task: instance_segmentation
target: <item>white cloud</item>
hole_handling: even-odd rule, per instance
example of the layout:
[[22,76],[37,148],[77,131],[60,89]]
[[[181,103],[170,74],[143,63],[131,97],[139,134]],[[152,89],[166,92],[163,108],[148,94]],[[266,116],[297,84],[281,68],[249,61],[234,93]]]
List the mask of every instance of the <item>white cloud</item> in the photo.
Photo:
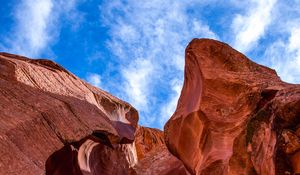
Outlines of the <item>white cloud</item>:
[[9,45],[11,46],[10,51],[15,53],[22,54],[29,56],[37,56],[43,48],[45,48],[51,40],[51,36],[49,34],[49,24],[50,26],[53,20],[51,14],[53,10],[53,2],[50,0],[25,0],[19,4],[15,10],[16,27],[14,33],[14,37],[10,37]]
[[246,52],[250,51],[264,35],[267,28],[270,24],[272,21],[272,11],[275,5],[277,0],[252,0],[251,3],[245,8],[250,9],[244,15],[238,14],[236,16],[233,21],[232,26],[231,26],[234,32],[234,40],[233,44],[234,48],[238,49],[239,51]]
[[[121,66],[122,79],[126,84],[118,90],[124,94],[122,98],[133,104],[141,112],[141,123],[150,125],[154,116],[159,124],[161,117],[164,121],[171,116],[159,116],[162,114],[159,106],[163,106],[172,103],[168,109],[170,111],[174,110],[174,103],[178,95],[172,96],[172,81],[175,79],[181,82],[183,81],[184,53],[185,47],[192,38],[201,37],[217,38],[216,34],[210,30],[209,26],[204,23],[200,18],[190,16],[188,12],[188,8],[196,8],[197,3],[193,0],[187,1],[173,1],[169,0],[163,1],[158,0],[154,1],[142,1],[130,0],[126,2],[120,1],[108,1],[100,7],[103,17],[102,19],[110,30],[111,39],[107,42],[111,50],[117,57]],[[170,115],[170,112],[163,115]]]
[[23,55],[31,57],[37,57],[41,55],[46,49],[51,50],[51,45],[55,43],[55,41],[59,35],[60,29],[60,18],[63,13],[67,14],[67,17],[75,16],[76,12],[73,8],[76,6],[77,0],[69,0],[71,1],[63,0],[23,0],[15,6],[13,14],[15,22],[11,32],[5,39],[5,44],[1,47],[10,52]]
[[284,39],[279,39],[268,47],[267,48],[265,54],[265,58],[267,58],[267,63],[265,63],[275,69],[278,73],[282,80],[293,83],[300,83],[300,45],[299,41],[300,35],[300,22],[296,28],[289,28],[289,36],[287,41],[282,40]]
[[290,55],[292,55],[292,59],[293,58],[295,59],[291,62],[294,63],[295,69],[297,72],[298,76],[297,75],[297,80],[294,80],[295,83],[297,81],[299,84],[300,82],[299,77],[300,75],[300,22],[297,27],[291,29],[291,34],[289,38],[288,50],[289,50]]
[[149,81],[153,69],[152,65],[150,61],[146,59],[136,59],[128,67],[122,70],[125,80],[125,84],[124,89],[127,94],[130,101],[131,101],[132,105],[139,109],[147,110],[148,106],[148,102],[147,99],[149,92],[148,90],[150,85],[148,83],[148,79]]
[[261,44],[263,59],[260,59],[262,63],[275,69],[282,80],[291,83],[300,83],[300,44],[299,40],[300,36],[300,0],[291,0],[289,1],[278,1],[273,15],[274,20],[273,21],[269,28],[268,38]]
[[102,84],[101,83],[101,76],[99,74],[93,73],[89,73],[86,78],[87,82],[99,88],[101,88]]
[[289,40],[288,47],[289,52],[290,52],[295,54],[295,61],[300,68],[300,23],[299,26],[291,29]]

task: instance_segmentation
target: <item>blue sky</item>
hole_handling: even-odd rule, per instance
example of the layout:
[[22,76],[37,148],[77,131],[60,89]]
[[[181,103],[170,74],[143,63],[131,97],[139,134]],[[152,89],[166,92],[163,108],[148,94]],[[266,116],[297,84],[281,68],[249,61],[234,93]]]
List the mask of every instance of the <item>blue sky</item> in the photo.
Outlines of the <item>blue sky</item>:
[[174,111],[183,82],[184,50],[189,41],[193,38],[212,38],[228,43],[258,63],[274,68],[283,80],[293,83],[300,83],[300,0],[250,0],[246,1],[230,0],[102,0],[0,0],[0,51],[13,53],[35,58],[48,58],[57,62],[79,77],[93,84],[130,103],[140,111],[140,124],[155,127],[161,128]]

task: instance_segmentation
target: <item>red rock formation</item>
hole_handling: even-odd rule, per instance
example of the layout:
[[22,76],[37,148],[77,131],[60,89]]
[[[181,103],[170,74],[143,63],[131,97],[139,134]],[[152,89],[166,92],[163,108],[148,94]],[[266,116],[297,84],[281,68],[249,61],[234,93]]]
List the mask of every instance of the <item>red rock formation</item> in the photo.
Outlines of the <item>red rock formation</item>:
[[154,149],[163,145],[165,145],[163,134],[163,132],[157,129],[150,128],[144,127],[138,127],[135,138],[135,142],[137,153],[138,160],[142,160],[145,156],[145,155]]
[[190,175],[190,174],[186,169],[180,160],[179,160],[170,153],[169,152],[165,145],[161,145],[157,147],[156,147],[145,155],[145,156],[134,168],[134,169],[138,175]]
[[[137,162],[135,147],[133,142],[138,120],[138,113],[132,106],[125,102],[120,100],[115,97],[84,82],[52,61],[44,60],[33,60],[15,55],[4,53],[0,53],[0,156],[0,174],[45,174],[45,160],[48,174],[95,174],[100,169],[105,169],[106,174],[127,174],[130,169]],[[115,166],[114,163],[119,163],[123,166]],[[107,163],[98,166],[101,161]],[[107,159],[97,159],[106,156]],[[60,159],[60,163],[56,162]]]
[[217,41],[206,39],[194,39],[188,46],[186,50],[184,84],[176,111],[165,126],[165,140],[169,150],[183,162],[191,174],[210,174],[214,175],[223,174],[258,174],[267,175],[300,173],[300,156],[299,141],[300,115],[300,85],[295,85],[282,82],[274,70],[257,64],[251,61],[243,55],[226,44]]
[[156,174],[165,175],[188,174],[181,161],[170,154],[165,146],[162,131],[143,127],[137,125],[138,113],[132,106],[86,83],[52,61],[46,60],[33,60],[15,55],[0,52],[0,127],[0,148],[1,152],[0,163],[0,174],[21,174],[72,175],[148,175]]
[[137,175],[189,175],[189,174],[180,160],[179,160],[171,154],[169,152],[165,145],[163,137],[163,132],[157,129],[143,127],[139,127],[136,133],[135,142],[137,152],[138,162],[133,168]]
[[166,125],[164,133],[158,130],[138,126],[138,113],[131,105],[111,95],[84,82],[54,62],[47,60],[33,60],[19,56],[0,52],[0,174],[93,175],[169,175],[210,174],[214,175],[223,174],[257,174],[268,175],[295,174],[300,173],[300,86],[282,82],[274,70],[254,63],[226,44],[217,41],[205,39],[195,39],[189,45],[186,50],[185,81],[176,111]]

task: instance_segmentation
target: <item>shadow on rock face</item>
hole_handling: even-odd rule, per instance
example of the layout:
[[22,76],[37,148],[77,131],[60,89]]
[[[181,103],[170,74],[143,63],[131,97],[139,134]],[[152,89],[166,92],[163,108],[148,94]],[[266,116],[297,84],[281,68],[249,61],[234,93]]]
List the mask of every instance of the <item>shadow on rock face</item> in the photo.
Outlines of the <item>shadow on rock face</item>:
[[135,174],[131,168],[132,164],[135,162],[134,158],[134,154],[131,154],[131,148],[132,144],[112,144],[106,132],[96,131],[92,135],[85,138],[77,142],[72,143],[65,146],[59,150],[55,152],[47,159],[46,164],[46,175],[112,175],[122,175]]
[[67,145],[55,152],[47,159],[46,164],[46,175],[61,175],[65,174],[76,175],[83,175],[78,164],[77,157],[78,154],[76,150],[71,148],[73,147],[71,145]]

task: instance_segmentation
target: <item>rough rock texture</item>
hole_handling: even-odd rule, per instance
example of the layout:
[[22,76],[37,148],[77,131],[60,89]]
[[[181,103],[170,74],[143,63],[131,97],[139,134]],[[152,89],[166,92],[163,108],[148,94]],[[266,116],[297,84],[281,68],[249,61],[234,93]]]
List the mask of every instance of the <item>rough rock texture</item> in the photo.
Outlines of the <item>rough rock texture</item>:
[[139,127],[136,133],[135,143],[137,152],[138,162],[133,168],[137,175],[189,175],[188,171],[185,168],[181,161],[179,160],[170,153],[165,145],[163,136],[163,132],[157,129],[150,128],[144,127]]
[[259,174],[264,175],[300,173],[300,101],[300,85],[289,84],[281,81],[274,70],[257,64],[251,61],[243,55],[226,44],[217,41],[206,39],[194,39],[186,49],[184,84],[176,111],[165,126],[165,139],[168,149],[183,162],[191,174],[203,175],[236,174]]
[[[137,161],[135,146],[133,142],[138,120],[138,113],[131,105],[115,97],[84,82],[52,61],[46,60],[33,60],[15,55],[4,53],[0,53],[0,156],[0,174],[45,174],[45,168],[48,170],[46,174],[93,174],[100,169],[105,169],[106,174],[127,174]],[[98,159],[98,157],[107,156],[107,159]],[[115,162],[123,165],[121,166],[114,166]],[[97,165],[104,160],[105,164]],[[61,165],[56,162],[60,160]]]
[[171,155],[165,145],[162,131],[155,129],[138,126],[138,113],[131,105],[115,97],[86,83],[52,61],[46,60],[33,60],[23,57],[6,53],[0,53],[0,174],[16,174],[77,175],[174,175],[178,174],[183,175],[188,174],[181,161]]
[[186,50],[185,80],[181,95],[175,112],[166,125],[164,132],[154,129],[138,126],[138,112],[129,104],[111,95],[84,82],[54,62],[47,60],[33,60],[23,57],[6,53],[0,53],[0,174],[18,175],[22,174],[71,175],[195,175],[243,174],[247,175],[256,174],[267,175],[300,174],[300,85],[290,84],[281,81],[274,70],[254,63],[240,53],[236,51],[226,44],[217,41],[206,39],[195,39],[189,45]]
[[190,174],[186,169],[180,160],[179,160],[171,154],[168,150],[165,145],[160,145],[152,150],[152,151],[148,152],[143,159],[139,161],[137,165],[133,167],[137,174],[138,175],[190,175]]
[[162,146],[160,145],[165,145],[163,131],[156,129],[144,127],[141,127],[139,126],[136,133],[135,138],[135,142],[138,160],[142,160],[145,156],[145,154],[149,153],[149,152],[157,147]]

